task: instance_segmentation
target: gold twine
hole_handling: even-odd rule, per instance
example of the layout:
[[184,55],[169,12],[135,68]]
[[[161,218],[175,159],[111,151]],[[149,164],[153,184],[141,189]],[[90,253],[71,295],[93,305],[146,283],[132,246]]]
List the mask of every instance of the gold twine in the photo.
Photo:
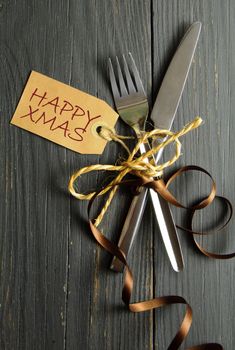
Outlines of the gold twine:
[[[129,172],[142,178],[154,178],[162,176],[164,169],[174,164],[181,154],[181,143],[178,139],[192,130],[197,128],[201,125],[202,121],[201,117],[196,117],[193,121],[184,126],[180,131],[176,132],[168,131],[170,130],[157,129],[147,132],[143,132],[139,138],[133,150],[130,150],[123,140],[131,137],[127,137],[115,134],[114,130],[108,128],[104,131],[103,127],[101,130],[101,137],[102,137],[109,141],[112,140],[120,143],[126,150],[128,154],[128,158],[119,165],[108,165],[97,164],[85,167],[75,172],[71,177],[69,182],[68,189],[75,198],[82,200],[89,200],[97,193],[95,192],[84,194],[77,192],[74,186],[75,181],[82,175],[94,171],[105,171],[103,170],[119,172],[118,174],[98,195],[102,195],[110,191],[109,195],[103,207],[95,220],[95,226],[98,227],[102,220],[118,188],[118,185]],[[153,157],[156,153],[163,149],[171,143],[175,143],[175,154],[171,159],[163,163],[155,164]],[[147,143],[149,139],[157,139],[159,138],[166,138],[163,142],[158,144],[143,154],[137,156],[141,143]],[[147,158],[149,162],[145,162]]]

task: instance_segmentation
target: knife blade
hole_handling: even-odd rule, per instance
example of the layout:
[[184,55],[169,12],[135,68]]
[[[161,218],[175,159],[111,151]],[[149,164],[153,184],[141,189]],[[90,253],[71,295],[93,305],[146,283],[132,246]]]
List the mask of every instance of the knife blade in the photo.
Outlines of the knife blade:
[[[201,22],[195,22],[190,27],[181,41],[174,55],[163,80],[152,111],[151,116],[155,128],[171,129],[187,78],[197,44],[201,29]],[[158,209],[158,205],[160,205],[164,214],[164,218],[158,220],[158,223],[161,228],[162,238],[171,263],[175,271],[179,271],[183,269],[184,263],[175,225],[173,219],[168,203],[159,197],[160,202],[153,208],[156,212]],[[147,190],[145,188],[138,197],[134,198],[127,215],[120,237],[118,245],[123,251],[127,255],[133,243],[136,234],[138,230],[145,207]],[[122,271],[123,265],[115,256],[111,265],[111,269],[118,271]],[[154,159],[158,162],[162,154],[162,150],[160,150]]]
[[160,88],[153,107],[151,115],[151,119],[154,123],[154,128],[166,129],[170,130],[180,101],[191,65],[201,29],[201,23],[198,22],[193,23],[185,34],[177,49],[165,75]]

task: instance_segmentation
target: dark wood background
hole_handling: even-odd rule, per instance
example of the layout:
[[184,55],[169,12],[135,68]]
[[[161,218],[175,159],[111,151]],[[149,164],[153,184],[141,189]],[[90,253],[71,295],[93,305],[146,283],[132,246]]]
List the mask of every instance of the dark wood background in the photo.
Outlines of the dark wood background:
[[[99,349],[118,350],[166,349],[177,329],[184,313],[184,307],[178,306],[141,314],[130,314],[121,303],[122,276],[109,271],[111,257],[101,249],[90,236],[86,220],[87,202],[79,202],[70,197],[67,190],[68,179],[75,170],[88,164],[112,162],[123,152],[118,145],[109,144],[102,156],[83,156],[52,143],[9,124],[29,73],[33,69],[104,99],[113,106],[107,72],[107,58],[131,51],[139,68],[151,104],[155,97],[168,64],[184,32],[193,21],[202,21],[202,30],[195,57],[174,124],[175,131],[199,114],[206,122],[199,130],[188,134],[183,141],[183,154],[177,165],[192,164],[203,166],[212,173],[217,183],[218,193],[228,196],[235,204],[234,158],[235,108],[235,2],[231,0],[108,0],[1,0],[0,5],[0,189],[1,197],[0,228],[0,350],[65,349]],[[221,342],[226,350],[233,350],[235,343],[234,293],[235,275],[235,260],[216,261],[204,257],[193,249],[186,234],[179,232],[186,265],[185,270],[178,274],[172,270],[157,230],[150,202],[148,204],[140,231],[129,261],[133,269],[136,283],[133,300],[169,294],[178,294],[186,298],[193,308],[193,325],[183,348],[207,341]],[[116,242],[131,198],[128,194],[120,191],[102,227],[105,233]],[[191,174],[178,181],[171,189],[184,202],[208,190],[209,182],[205,177]],[[222,252],[235,251],[234,218],[224,234],[204,241],[204,246]],[[208,217],[213,224],[222,217],[219,202],[196,218],[198,228]],[[86,188],[92,188],[104,178],[96,174],[81,180]],[[184,222],[185,212],[173,209],[176,222]],[[119,121],[117,127],[118,132],[129,134],[130,130]]]

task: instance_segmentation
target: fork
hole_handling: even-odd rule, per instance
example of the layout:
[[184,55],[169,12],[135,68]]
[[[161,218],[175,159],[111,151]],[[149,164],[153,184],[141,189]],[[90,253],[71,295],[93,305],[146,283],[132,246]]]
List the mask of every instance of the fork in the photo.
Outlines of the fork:
[[[118,58],[116,56],[117,75],[119,79],[116,79],[111,59],[109,59],[109,73],[112,91],[116,108],[123,121],[133,128],[138,138],[145,129],[145,124],[149,110],[147,98],[139,73],[131,53],[129,53],[130,61],[130,70],[128,66],[124,54],[123,57],[124,75],[122,72]],[[126,255],[127,256],[136,235],[145,206],[146,201],[147,189],[144,187],[139,195],[145,200],[139,200],[138,196],[135,196],[131,204],[119,241],[119,246]],[[149,190],[156,218],[162,235],[169,235],[167,229],[163,212],[164,208],[164,202],[159,199],[159,195],[153,190]],[[123,264],[118,258],[114,257],[111,266],[113,270],[121,272],[123,269]],[[150,146],[147,142],[146,144],[141,144],[140,149],[141,155],[150,149]],[[148,162],[147,157],[144,161]],[[175,265],[173,268],[177,270]]]

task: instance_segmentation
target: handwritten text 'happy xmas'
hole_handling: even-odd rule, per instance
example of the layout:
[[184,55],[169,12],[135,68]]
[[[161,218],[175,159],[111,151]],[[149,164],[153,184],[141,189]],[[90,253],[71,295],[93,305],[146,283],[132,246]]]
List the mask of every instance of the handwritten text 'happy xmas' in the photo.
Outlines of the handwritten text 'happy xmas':
[[[83,135],[87,130],[93,120],[101,118],[101,115],[92,116],[90,111],[88,109],[84,109],[80,106],[72,103],[58,96],[51,98],[46,91],[42,93],[36,88],[32,93],[29,99],[29,103],[28,110],[27,114],[20,116],[21,119],[26,118],[35,124],[40,125],[46,125],[50,131],[62,133],[60,135],[75,141],[79,142],[83,141]],[[50,112],[48,113],[48,108],[50,108]],[[74,128],[74,122],[76,123]]]

